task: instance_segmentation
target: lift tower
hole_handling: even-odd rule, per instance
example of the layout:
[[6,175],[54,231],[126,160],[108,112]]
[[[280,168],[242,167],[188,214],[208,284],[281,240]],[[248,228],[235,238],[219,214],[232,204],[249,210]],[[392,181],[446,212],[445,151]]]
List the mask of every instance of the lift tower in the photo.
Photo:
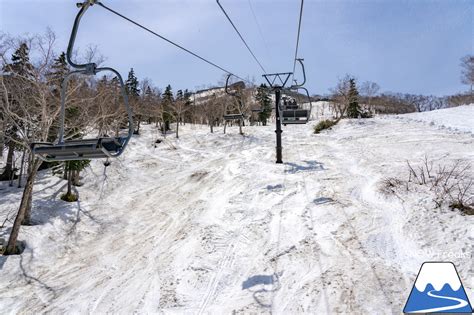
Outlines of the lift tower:
[[280,164],[283,163],[282,158],[282,148],[281,133],[282,133],[280,116],[279,109],[280,102],[281,96],[281,90],[285,88],[289,78],[293,73],[291,72],[284,73],[264,74],[263,76],[266,80],[275,93],[275,102],[276,124],[276,131],[275,129],[276,137],[276,163]]

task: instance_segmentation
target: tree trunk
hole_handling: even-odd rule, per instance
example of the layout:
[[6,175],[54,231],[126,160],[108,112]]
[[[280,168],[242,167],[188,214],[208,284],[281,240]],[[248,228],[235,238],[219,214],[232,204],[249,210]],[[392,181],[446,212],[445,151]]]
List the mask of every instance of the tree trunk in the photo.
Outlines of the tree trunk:
[[67,162],[64,162],[63,169],[63,179],[66,180],[67,180]]
[[179,131],[178,133],[179,129],[179,118],[177,119],[176,128],[176,138],[179,138]]
[[21,224],[27,226],[32,225],[31,219],[32,201],[32,194],[30,194],[27,200],[27,202],[25,214],[24,218]]
[[1,119],[0,128],[0,158],[4,157],[3,156],[4,147],[5,141],[4,122],[3,119],[2,121]]
[[68,196],[72,194],[72,176],[73,172],[70,168],[68,171],[68,179],[67,190],[67,194]]
[[[24,225],[31,225],[31,219],[32,199],[32,194],[30,194],[28,198],[26,208],[25,215],[21,224]],[[34,166],[33,163],[33,155],[31,154],[29,154],[28,161],[28,166],[27,172],[29,175],[32,171]],[[41,166],[42,162],[41,160],[39,163],[40,166],[38,168]]]
[[0,176],[0,180],[7,181],[7,180],[11,180],[14,176],[13,167],[14,149],[14,145],[15,144],[11,143],[8,145],[8,149],[6,165],[4,171]]
[[474,103],[474,95],[472,94],[473,90],[472,89],[473,85],[471,83],[471,103]]
[[28,201],[32,195],[34,182],[38,169],[41,164],[41,160],[36,159],[28,176],[23,193],[19,209],[13,225],[12,229],[7,246],[5,254],[15,254],[16,244],[18,237],[21,225],[25,216],[26,211],[28,206]]
[[78,170],[74,171],[73,172],[73,184],[74,186],[78,186],[81,184],[79,183],[80,171]]
[[23,150],[22,155],[22,157],[20,167],[20,172],[18,178],[18,188],[21,188],[21,182],[23,174],[24,164],[25,156],[26,152],[25,151],[27,150]]
[[140,133],[140,129],[141,119],[139,119],[137,123],[137,128],[136,133],[139,134]]

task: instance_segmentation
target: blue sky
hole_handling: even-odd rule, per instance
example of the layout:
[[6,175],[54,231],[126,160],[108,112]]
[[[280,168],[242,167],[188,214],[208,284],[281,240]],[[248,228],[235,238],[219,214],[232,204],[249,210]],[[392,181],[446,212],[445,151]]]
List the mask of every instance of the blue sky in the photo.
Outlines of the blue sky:
[[[360,82],[368,80],[378,83],[383,91],[447,95],[468,89],[460,83],[460,57],[474,53],[474,0],[363,0],[305,0],[299,56],[304,58],[308,76],[307,86],[311,93],[325,94],[346,73],[354,75]],[[159,88],[171,84],[174,90],[187,88],[194,89],[213,85],[222,80],[223,73],[109,13],[100,7],[94,6],[87,12],[79,31],[77,47],[84,49],[88,44],[97,45],[103,55],[107,57],[106,65],[116,67],[125,77],[130,67],[134,68],[139,79],[150,78]],[[214,0],[113,0],[102,0],[105,4],[151,28],[240,76],[254,78],[257,83],[262,83],[261,70],[241,42]],[[268,72],[292,71],[300,0],[221,0],[221,2]],[[61,0],[0,0],[0,30],[13,35],[42,32],[49,26],[58,36],[57,51],[65,49],[76,10],[75,1]]]

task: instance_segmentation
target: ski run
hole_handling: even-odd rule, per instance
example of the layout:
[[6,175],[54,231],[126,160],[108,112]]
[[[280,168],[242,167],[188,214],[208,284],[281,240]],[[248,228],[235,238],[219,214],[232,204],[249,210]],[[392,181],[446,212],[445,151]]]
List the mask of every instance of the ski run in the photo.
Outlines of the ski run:
[[[407,161],[416,166],[426,156],[435,163],[450,164],[459,159],[472,163],[474,159],[474,105],[436,111],[359,120],[343,120],[336,126],[317,135],[313,133],[314,120],[308,124],[283,127],[283,164],[275,164],[275,126],[244,126],[245,136],[238,135],[238,127],[228,127],[225,135],[219,127],[211,134],[206,126],[188,124],[181,127],[179,140],[170,134],[158,145],[154,141],[164,138],[153,125],[144,125],[142,134],[133,138],[125,153],[105,170],[102,161],[95,160],[83,173],[85,186],[77,187],[79,202],[67,203],[59,200],[67,182],[51,174],[51,170],[41,171],[35,184],[33,202],[33,226],[23,226],[19,238],[27,247],[22,255],[0,256],[0,305],[2,314],[70,313],[117,314],[143,313],[186,314],[298,314],[400,314],[422,263],[426,261],[452,261],[456,266],[470,300],[474,300],[474,268],[472,254],[474,239],[474,218],[447,207],[436,208],[428,190],[386,195],[379,188],[386,177],[408,179]],[[20,201],[21,190],[2,181],[0,188],[0,218],[13,220]],[[12,223],[8,221],[0,231],[0,237],[7,238]]]

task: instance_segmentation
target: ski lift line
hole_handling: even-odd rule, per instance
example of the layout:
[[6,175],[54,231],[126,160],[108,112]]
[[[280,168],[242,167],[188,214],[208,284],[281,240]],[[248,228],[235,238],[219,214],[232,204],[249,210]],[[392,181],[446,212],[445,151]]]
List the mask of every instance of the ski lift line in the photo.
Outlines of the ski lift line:
[[300,10],[299,17],[298,28],[296,46],[294,58],[293,71],[292,81],[293,79],[294,81],[294,75],[296,64],[296,63],[298,56],[299,43],[301,27],[302,17],[303,12],[304,0],[301,0]]
[[161,35],[148,28],[137,22],[129,18],[98,1],[95,3],[110,12],[120,17],[133,24],[146,31],[159,38],[180,49],[207,63],[208,64],[228,74],[232,74],[233,75],[241,80],[251,83],[248,80],[244,79],[228,70],[205,58],[180,45]]
[[264,73],[266,72],[266,71],[259,60],[257,58],[245,40],[233,22],[223,7],[220,3],[219,0],[216,0],[216,2],[228,20],[234,29],[253,57]]
[[259,33],[266,50],[266,52],[267,58],[270,54],[269,53],[269,49],[266,41],[261,28],[260,23],[259,23],[251,2],[251,0],[248,0],[248,3],[252,14],[256,24],[259,31]]

